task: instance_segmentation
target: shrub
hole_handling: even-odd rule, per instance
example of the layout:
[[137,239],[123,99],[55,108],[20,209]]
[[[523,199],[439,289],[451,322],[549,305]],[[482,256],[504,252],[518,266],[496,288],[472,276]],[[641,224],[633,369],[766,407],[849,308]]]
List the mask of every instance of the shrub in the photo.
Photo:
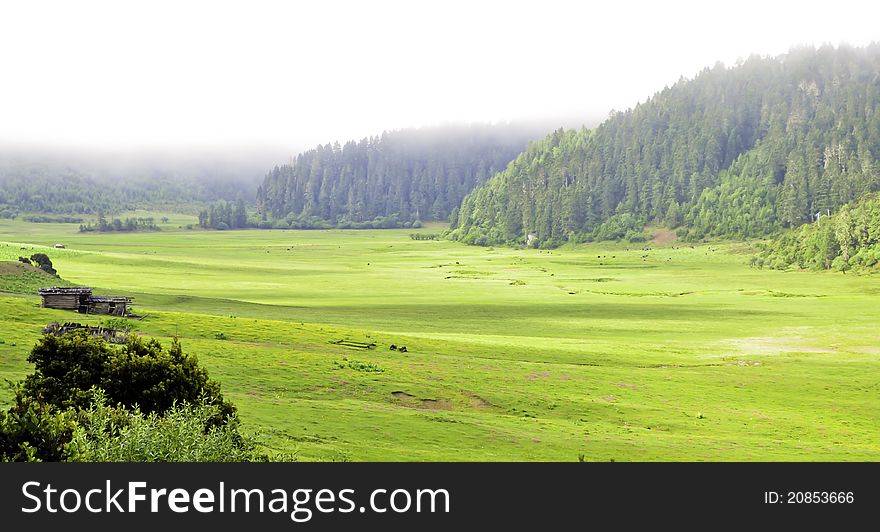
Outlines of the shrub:
[[204,396],[218,406],[224,417],[234,413],[234,407],[223,399],[219,385],[209,379],[206,370],[199,366],[195,358],[184,354],[178,341],[173,339],[171,347],[165,350],[156,339],[146,341],[132,334],[121,347],[112,347],[102,339],[89,337],[85,332],[75,332],[62,336],[46,335],[36,344],[28,358],[35,366],[35,372],[25,378],[20,392],[29,397],[57,408],[88,408],[93,398],[92,388],[97,387],[105,391],[110,401],[128,408],[138,407],[146,414],[154,412],[161,414],[177,403],[194,403]]
[[129,410],[108,406],[106,397],[102,391],[95,390],[95,400],[91,407],[80,414],[78,423],[64,449],[67,461],[84,462],[235,462],[266,461],[268,457],[257,452],[255,441],[239,433],[239,420],[233,415],[220,425],[211,425],[210,421],[219,414],[217,405],[205,402],[187,405],[174,405],[162,417],[155,412],[144,416],[139,409]]
[[69,442],[75,427],[75,416],[72,411],[57,412],[50,406],[17,393],[15,402],[8,412],[0,411],[0,462],[20,461],[61,461],[64,456],[64,445]]
[[440,240],[440,235],[436,233],[412,233],[408,236],[413,240],[419,240],[417,241],[426,240]]
[[102,327],[130,332],[138,329],[138,325],[130,320],[125,318],[111,318],[100,321],[102,322],[100,324]]
[[357,371],[372,373],[383,373],[385,370],[378,365],[368,362],[357,360],[349,360],[344,357],[342,362],[336,361],[335,365],[337,369],[343,369],[348,368]]
[[638,238],[637,235],[643,235],[644,225],[645,221],[630,213],[614,214],[593,231],[593,239],[597,241],[626,239],[634,242],[640,240],[629,240],[632,238]]
[[145,341],[133,335],[124,346],[117,347],[79,332],[61,336],[47,335],[35,345],[28,359],[36,369],[16,386],[14,404],[7,412],[0,411],[0,461],[106,461],[123,460],[146,461],[243,461],[268,459],[255,451],[255,443],[239,434],[235,408],[223,399],[218,384],[210,379],[194,358],[184,355],[177,340],[166,350],[155,340]]
[[30,257],[30,261],[31,261],[38,267],[50,275],[57,276],[57,272],[54,268],[52,263],[50,259],[46,254],[42,253],[36,253]]

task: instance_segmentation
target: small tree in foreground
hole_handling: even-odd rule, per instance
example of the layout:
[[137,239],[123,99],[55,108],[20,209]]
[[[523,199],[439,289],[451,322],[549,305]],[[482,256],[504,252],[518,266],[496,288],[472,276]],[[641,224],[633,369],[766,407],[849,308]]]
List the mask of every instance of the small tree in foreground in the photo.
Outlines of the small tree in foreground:
[[30,256],[30,261],[45,272],[53,276],[57,276],[57,272],[54,268],[51,259],[44,253],[37,253]]
[[[0,461],[266,461],[268,457],[257,452],[255,440],[240,434],[234,406],[223,399],[219,385],[209,379],[206,370],[199,366],[195,357],[185,355],[176,339],[167,350],[156,339],[144,340],[132,335],[124,346],[115,346],[80,331],[61,336],[45,335],[34,347],[28,359],[35,365],[34,372],[15,387],[15,403],[7,412],[0,411]],[[292,460],[292,456],[275,456],[274,459]]]
[[138,407],[143,414],[157,413],[161,415],[175,404],[184,403],[194,404],[203,400],[218,407],[218,422],[235,412],[234,406],[224,400],[218,383],[209,379],[207,372],[193,356],[185,355],[177,338],[167,350],[156,339],[144,340],[132,334],[124,345],[116,347],[99,338],[93,338],[82,330],[61,336],[46,335],[36,344],[28,358],[35,366],[35,372],[25,378],[20,392],[38,401],[61,409],[70,408],[88,409],[93,399],[93,386],[104,390],[108,402],[130,408]]

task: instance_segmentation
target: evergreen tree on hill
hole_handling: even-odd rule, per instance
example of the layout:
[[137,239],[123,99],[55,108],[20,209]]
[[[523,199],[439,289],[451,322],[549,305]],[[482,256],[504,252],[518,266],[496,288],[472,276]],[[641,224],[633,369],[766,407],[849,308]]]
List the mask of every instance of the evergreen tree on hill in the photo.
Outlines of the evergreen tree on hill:
[[861,48],[842,47],[802,48],[776,58],[754,56],[731,69],[719,64],[662,91],[626,112],[617,112],[594,130],[559,130],[531,146],[498,175],[463,199],[450,236],[468,243],[525,243],[531,233],[535,242],[546,245],[597,238],[608,232],[601,226],[618,224],[624,214],[641,224],[654,223],[680,227],[680,233],[690,238],[762,236],[810,221],[817,211],[831,211],[880,187],[880,44]]

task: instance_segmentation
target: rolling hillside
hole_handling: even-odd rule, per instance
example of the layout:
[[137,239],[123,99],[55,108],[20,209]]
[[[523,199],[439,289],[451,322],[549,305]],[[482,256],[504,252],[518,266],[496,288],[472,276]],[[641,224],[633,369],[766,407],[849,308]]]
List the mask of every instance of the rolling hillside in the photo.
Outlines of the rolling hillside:
[[764,236],[782,228],[798,226],[813,219],[816,212],[832,212],[880,186],[880,44],[865,48],[831,47],[796,49],[781,57],[753,57],[733,67],[717,66],[703,70],[692,80],[684,79],[631,109],[616,113],[594,130],[558,131],[529,147],[501,173],[466,197],[453,221],[452,238],[474,244],[517,243],[551,246],[564,242],[635,237],[647,222],[681,229],[679,233],[694,240],[708,236],[741,237]]

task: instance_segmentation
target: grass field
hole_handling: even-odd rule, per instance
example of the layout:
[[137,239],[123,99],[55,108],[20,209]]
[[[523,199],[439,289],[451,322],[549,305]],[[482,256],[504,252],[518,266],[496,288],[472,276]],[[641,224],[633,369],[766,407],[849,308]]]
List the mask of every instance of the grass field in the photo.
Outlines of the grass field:
[[[744,244],[682,245],[582,245],[549,251],[470,247],[446,241],[413,241],[408,230],[344,231],[172,231],[126,234],[77,234],[75,226],[0,221],[0,260],[15,260],[19,255],[46,252],[65,281],[96,287],[96,292],[134,296],[140,334],[165,338],[179,335],[185,350],[196,355],[239,408],[246,428],[260,433],[267,448],[297,452],[300,459],[343,460],[600,460],[880,460],[880,277],[850,274],[766,271],[748,268],[749,247]],[[0,377],[18,379],[29,371],[26,355],[47,322],[80,319],[78,315],[39,308],[35,295],[0,293]],[[378,344],[372,350],[330,343],[341,339]],[[389,344],[406,345],[407,353],[389,350]],[[1,391],[0,402],[9,402],[9,390]]]

